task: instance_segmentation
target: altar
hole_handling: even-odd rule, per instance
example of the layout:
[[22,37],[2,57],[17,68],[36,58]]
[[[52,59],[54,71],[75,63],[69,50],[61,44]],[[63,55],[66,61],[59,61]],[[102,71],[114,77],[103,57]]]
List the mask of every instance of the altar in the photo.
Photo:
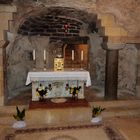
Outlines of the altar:
[[28,72],[26,83],[26,85],[32,84],[32,101],[37,101],[39,100],[39,96],[37,93],[37,89],[39,89],[40,85],[41,85],[47,89],[47,93],[44,96],[44,98],[56,98],[67,97],[71,97],[73,96],[71,92],[72,91],[75,89],[78,89],[78,93],[76,90],[77,98],[80,99],[84,99],[84,86],[88,87],[89,86],[91,85],[91,81],[89,72],[85,70],[79,71],[81,70],[76,70],[72,71],[68,70],[60,71],[54,71],[49,70],[45,71],[34,71]]

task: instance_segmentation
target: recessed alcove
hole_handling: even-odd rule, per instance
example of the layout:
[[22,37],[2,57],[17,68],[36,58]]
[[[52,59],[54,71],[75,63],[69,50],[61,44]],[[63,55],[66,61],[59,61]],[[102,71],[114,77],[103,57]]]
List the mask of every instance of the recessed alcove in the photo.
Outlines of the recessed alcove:
[[[25,16],[20,16],[20,12],[16,14],[20,17],[20,20],[15,16],[14,22],[18,24],[11,29],[16,32],[16,38],[9,45],[6,49],[6,69],[5,76],[6,80],[5,93],[6,100],[13,98],[19,94],[23,94],[27,92],[31,92],[31,85],[25,87],[25,82],[27,77],[27,73],[33,69],[34,63],[32,59],[33,51],[35,49],[37,54],[36,55],[36,69],[43,70],[44,65],[43,58],[43,54],[44,48],[47,52],[47,69],[53,69],[53,61],[57,54],[56,52],[61,50],[62,55],[65,59],[65,68],[72,68],[71,53],[73,49],[76,55],[74,63],[74,68],[81,68],[81,62],[80,60],[81,56],[81,51],[84,50],[84,62],[82,63],[82,67],[90,72],[92,83],[92,87],[94,87],[102,94],[98,95],[104,97],[105,79],[106,55],[106,50],[103,49],[102,45],[104,41],[102,36],[100,36],[101,28],[98,28],[97,14],[93,13],[89,13],[85,10],[81,10],[73,8],[67,7],[58,7],[44,7],[43,9],[39,9],[26,14]],[[136,69],[136,55],[137,51],[133,45],[134,44],[128,44],[124,50],[120,50],[119,59],[119,76],[118,74],[119,81],[118,85],[119,89],[123,91],[122,94],[128,92],[132,95],[135,95],[136,75],[135,73]],[[133,53],[133,58],[130,62],[126,59],[129,55],[130,58]],[[127,66],[127,72],[125,71]],[[130,72],[133,71],[133,73]]]

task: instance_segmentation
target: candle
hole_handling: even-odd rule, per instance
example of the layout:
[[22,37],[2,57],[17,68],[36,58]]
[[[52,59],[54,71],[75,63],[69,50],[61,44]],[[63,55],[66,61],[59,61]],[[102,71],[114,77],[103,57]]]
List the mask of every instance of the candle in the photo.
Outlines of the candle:
[[36,53],[34,48],[33,50],[33,60],[37,59],[36,58]]
[[46,53],[46,63],[48,64],[49,57],[48,50]]
[[46,50],[44,50],[44,60],[46,60]]
[[83,61],[83,49],[81,52],[81,61]]
[[74,50],[72,50],[72,60],[74,60]]

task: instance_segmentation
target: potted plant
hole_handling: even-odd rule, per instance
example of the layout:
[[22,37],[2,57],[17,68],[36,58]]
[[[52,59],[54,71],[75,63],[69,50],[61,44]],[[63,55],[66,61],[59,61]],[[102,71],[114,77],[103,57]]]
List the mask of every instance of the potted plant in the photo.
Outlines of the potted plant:
[[13,126],[11,127],[16,128],[22,128],[26,126],[26,124],[24,120],[25,116],[25,110],[24,108],[21,112],[18,107],[17,105],[16,109],[16,113],[17,114],[13,115],[14,119],[18,120],[13,124]]
[[100,106],[96,107],[93,106],[92,111],[92,118],[91,122],[96,123],[97,123],[102,121],[102,117],[100,116],[102,111],[106,110],[104,109],[106,108],[101,108]]

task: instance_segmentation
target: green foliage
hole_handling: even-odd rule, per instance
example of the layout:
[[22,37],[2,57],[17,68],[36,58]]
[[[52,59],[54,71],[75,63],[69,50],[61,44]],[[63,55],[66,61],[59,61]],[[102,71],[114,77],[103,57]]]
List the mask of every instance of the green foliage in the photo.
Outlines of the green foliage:
[[105,110],[105,108],[101,108],[100,106],[96,107],[93,106],[92,111],[92,117],[95,117],[101,114],[101,112]]
[[13,115],[14,118],[18,121],[23,121],[25,116],[25,110],[24,108],[21,112],[18,107],[16,107],[16,111],[17,111],[16,115]]

